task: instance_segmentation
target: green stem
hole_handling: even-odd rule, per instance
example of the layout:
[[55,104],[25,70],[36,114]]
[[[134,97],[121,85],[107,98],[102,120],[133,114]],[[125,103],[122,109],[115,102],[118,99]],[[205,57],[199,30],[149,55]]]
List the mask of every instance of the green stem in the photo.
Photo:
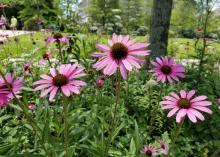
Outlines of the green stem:
[[65,156],[68,157],[68,101],[66,97],[64,96],[63,106],[64,120],[64,138],[65,150],[66,152]]
[[49,58],[47,59],[50,67],[52,68],[52,65],[50,59]]
[[179,135],[181,131],[184,121],[184,119],[182,119],[182,120],[178,126],[177,126],[174,136],[172,140],[171,146],[174,147],[175,145],[175,141],[176,143],[177,138]]
[[117,71],[116,80],[116,94],[115,101],[115,105],[113,113],[113,116],[110,126],[109,134],[106,145],[104,152],[104,157],[108,157],[109,144],[110,145],[112,141],[113,132],[116,126],[117,115],[119,102],[120,100],[120,78],[119,71]]
[[61,45],[59,41],[58,44],[58,48],[60,56],[60,57],[62,63],[63,58],[61,49]]
[[161,100],[163,89],[163,84],[162,85],[161,83],[160,90],[158,97],[158,105],[159,105]]

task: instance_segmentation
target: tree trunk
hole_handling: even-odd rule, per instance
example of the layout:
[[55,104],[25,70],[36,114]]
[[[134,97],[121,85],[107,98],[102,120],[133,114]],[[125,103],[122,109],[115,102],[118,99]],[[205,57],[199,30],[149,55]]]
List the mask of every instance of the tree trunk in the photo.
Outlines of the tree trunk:
[[169,31],[169,27],[170,23],[171,15],[173,0],[154,0],[153,7],[153,8],[151,23],[150,41],[151,45],[151,53],[153,57],[162,56],[167,55],[168,35]]

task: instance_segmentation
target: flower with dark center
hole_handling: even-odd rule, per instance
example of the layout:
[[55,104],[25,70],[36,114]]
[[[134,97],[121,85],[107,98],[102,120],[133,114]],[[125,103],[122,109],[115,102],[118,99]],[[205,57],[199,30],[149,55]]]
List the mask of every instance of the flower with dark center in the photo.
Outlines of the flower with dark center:
[[[14,78],[14,77],[12,73],[7,73],[9,74],[6,74],[5,78],[7,82],[5,82],[5,81],[1,76],[0,79],[0,83],[1,87],[0,87],[1,89],[9,91],[8,98],[12,99],[13,97],[14,99],[14,93],[16,97],[20,97],[19,95],[21,92],[23,85],[23,79],[19,77],[18,78]],[[13,90],[13,94],[12,92]]]
[[191,105],[190,100],[186,99],[187,98],[183,98],[179,100],[178,101],[177,103],[180,108],[185,108],[186,109],[190,108]]
[[206,106],[209,106],[213,104],[209,101],[206,101],[207,96],[204,96],[204,95],[193,98],[191,98],[195,95],[195,91],[193,90],[187,92],[183,90],[182,89],[179,93],[179,95],[173,92],[169,95],[171,96],[165,96],[166,101],[162,101],[159,103],[164,105],[165,106],[161,109],[171,109],[168,114],[168,115],[166,116],[171,117],[176,113],[176,122],[179,124],[186,115],[193,123],[197,123],[197,119],[202,121],[206,119],[205,118],[200,112],[201,111],[206,112],[210,114],[212,114],[212,111]]
[[46,45],[49,45],[47,44],[55,42],[59,44],[61,43],[65,44],[69,42],[69,38],[65,36],[64,36],[60,33],[57,33],[53,34],[54,35],[48,37],[46,40]]
[[140,63],[141,64],[145,62],[145,60],[141,58],[138,57],[141,56],[145,56],[149,55],[149,50],[145,50],[149,44],[150,43],[136,43],[134,39],[129,39],[129,36],[118,36],[115,34],[113,34],[112,39],[108,41],[108,45],[98,44],[96,46],[97,49],[101,50],[101,52],[96,52],[92,53],[93,58],[94,57],[100,57],[100,58],[92,67],[98,70],[104,69],[103,70],[104,75],[110,76],[117,72],[118,67],[119,69],[121,74],[124,79],[128,78],[127,77],[127,70],[132,72],[132,69],[140,69],[141,67]]
[[48,59],[49,57],[50,56],[46,53],[44,54],[43,55],[43,59]]
[[60,33],[55,33],[53,36],[54,39],[58,40],[64,36]]
[[145,146],[141,151],[141,153],[147,156],[153,157],[157,155],[157,151],[156,150],[152,145],[147,145],[149,146]]
[[57,74],[53,79],[53,85],[58,86],[56,87],[61,87],[67,84],[68,84],[68,79],[65,75],[61,74]]
[[46,52],[46,53],[42,55],[42,58],[39,62],[39,64],[43,64],[49,60],[49,57],[53,54],[51,53],[53,52],[50,51]]
[[60,91],[67,97],[68,97],[72,94],[71,93],[79,94],[80,93],[80,89],[81,87],[86,85],[86,83],[82,81],[78,80],[75,79],[85,75],[84,71],[83,73],[84,68],[81,67],[77,64],[72,65],[70,64],[64,64],[62,65],[61,65],[58,71],[56,69],[52,68],[50,70],[50,76],[45,74],[40,76],[42,79],[33,83],[33,85],[37,85],[39,86],[35,88],[35,92],[36,91],[44,89],[46,90],[42,91],[41,96],[42,97],[46,96],[48,94],[50,95],[49,100],[52,101],[57,93],[59,91]]
[[185,71],[184,67],[180,64],[176,64],[173,57],[170,58],[170,60],[165,56],[166,57],[156,58],[156,61],[152,61],[151,63],[154,67],[153,69],[148,72],[153,73],[157,78],[158,83],[160,80],[163,83],[165,83],[167,80],[170,84],[171,83],[174,81],[172,80],[179,81],[179,78],[183,78],[185,77],[184,73]]
[[171,74],[172,70],[172,68],[170,66],[166,65],[165,65],[161,67],[161,71],[165,74],[167,75]]
[[25,65],[24,63],[23,74],[27,74],[30,73],[30,68],[32,65],[30,61],[26,61]]
[[115,43],[111,48],[111,55],[114,60],[118,61],[118,60],[126,58],[128,54],[128,50],[126,46],[121,43]]
[[162,140],[159,141],[160,152],[165,155],[168,155],[169,153],[169,145]]

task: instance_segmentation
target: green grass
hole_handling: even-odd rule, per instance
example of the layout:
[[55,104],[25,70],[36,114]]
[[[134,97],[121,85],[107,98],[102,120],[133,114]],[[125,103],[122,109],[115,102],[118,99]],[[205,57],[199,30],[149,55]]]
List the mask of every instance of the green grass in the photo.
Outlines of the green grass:
[[[196,40],[195,39],[177,38],[172,38],[169,40],[169,44],[168,49],[169,54],[173,54],[176,58],[182,59],[189,58],[195,58],[196,54],[197,56],[195,49],[195,44]],[[212,41],[208,41],[208,48],[206,49],[206,53],[209,54],[214,54],[219,57],[220,57],[220,42]],[[200,40],[199,43],[200,45],[202,42],[202,40]]]
[[[8,58],[18,58],[31,59],[31,60],[35,59],[39,59],[45,51],[54,49],[54,47],[52,46],[45,46],[45,38],[50,34],[44,34],[46,33],[38,32],[40,33],[35,33],[33,40],[31,40],[31,38],[30,34],[22,35],[17,37],[18,41],[16,43],[15,38],[10,38],[10,41],[8,41],[3,45],[0,46],[0,60]],[[194,50],[195,41],[194,39],[178,38],[172,38],[169,40],[168,53],[170,55],[174,55],[175,57],[180,59],[185,58],[194,58],[194,56],[196,56],[195,48]],[[79,34],[80,35],[76,35],[81,39],[84,40],[84,45],[83,42],[78,43],[80,46],[82,55],[86,57],[93,51],[95,50],[95,44],[98,43],[106,43],[109,36],[105,35],[99,35],[89,34],[85,35]],[[216,42],[210,41],[207,43],[215,49],[207,49],[206,53],[213,53],[218,56],[220,56],[220,42]],[[139,41],[147,41],[148,39],[144,37],[136,37],[138,42]]]
[[[44,42],[44,40],[46,36],[44,33],[35,33],[33,40],[31,40],[31,35],[29,34],[22,35],[15,37],[11,38],[2,45],[0,47],[0,59],[13,58],[31,58],[41,56],[43,52],[46,48]],[[17,39],[19,40],[16,40]]]

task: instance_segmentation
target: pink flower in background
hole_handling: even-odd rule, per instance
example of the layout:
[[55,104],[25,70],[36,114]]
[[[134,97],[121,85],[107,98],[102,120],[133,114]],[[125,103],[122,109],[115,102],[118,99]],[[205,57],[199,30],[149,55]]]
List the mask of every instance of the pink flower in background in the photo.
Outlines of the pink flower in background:
[[28,109],[33,110],[37,109],[36,108],[36,107],[35,103],[29,103],[28,105]]
[[43,97],[50,93],[50,95],[49,100],[52,101],[56,94],[59,90],[66,96],[68,97],[70,96],[72,92],[79,95],[81,86],[85,86],[86,84],[85,82],[78,80],[75,79],[84,76],[85,76],[84,69],[77,64],[72,65],[70,64],[64,64],[62,65],[61,65],[58,71],[56,69],[52,68],[50,70],[51,75],[46,75],[44,74],[40,76],[42,79],[33,83],[33,85],[40,85],[34,90],[36,91],[40,90],[45,89],[41,94],[41,97]]
[[149,146],[145,146],[141,151],[142,154],[153,157],[157,155],[157,151],[156,150],[152,145],[147,145]]
[[[23,85],[23,79],[19,77],[18,78],[14,78],[13,74],[9,73],[5,76],[7,82],[6,83],[2,77],[0,77],[0,84],[4,86],[1,87],[4,88],[8,90],[9,91],[8,98],[12,98],[10,99],[14,98],[14,97],[11,91],[12,90],[14,94],[18,97],[20,97],[19,95],[21,92]],[[12,89],[8,89],[8,85],[10,88]]]
[[104,87],[103,86],[105,82],[105,80],[101,79],[100,79],[96,81],[95,84],[98,88]]
[[167,143],[166,143],[162,140],[160,140],[159,143],[159,147],[162,154],[167,155],[169,154],[169,147]]
[[156,61],[153,61],[150,63],[156,67],[148,72],[152,73],[157,77],[157,81],[161,81],[163,83],[167,81],[170,83],[172,83],[173,80],[178,81],[179,81],[179,78],[184,78],[185,76],[184,74],[185,70],[182,64],[175,64],[173,56],[172,58],[171,56],[170,60],[165,56],[166,57],[156,58]]
[[29,74],[30,72],[30,68],[32,65],[30,61],[26,61],[25,65],[24,63],[23,74]]
[[100,57],[100,58],[93,66],[96,70],[100,70],[103,69],[104,74],[110,76],[114,74],[119,67],[120,71],[120,72],[123,78],[125,79],[127,78],[127,74],[126,70],[130,71],[134,68],[139,69],[141,68],[140,63],[142,63],[146,60],[137,57],[140,56],[144,56],[149,55],[149,50],[144,49],[150,44],[148,43],[135,43],[135,39],[129,39],[129,36],[118,36],[115,34],[113,34],[112,39],[108,41],[108,45],[98,44],[95,47],[103,52],[93,52],[92,55],[94,57]]
[[47,52],[44,54],[43,54],[42,58],[39,62],[40,65],[44,64],[45,62],[49,60],[49,59],[52,54],[52,53],[53,52],[49,51]]
[[205,120],[204,116],[198,111],[201,111],[206,112],[210,114],[212,114],[212,111],[208,108],[206,107],[211,105],[213,104],[209,101],[206,101],[207,96],[204,96],[204,95],[193,98],[191,98],[195,95],[195,91],[193,90],[192,90],[187,93],[186,91],[182,90],[181,90],[179,95],[173,92],[169,95],[171,96],[165,96],[166,101],[161,101],[160,104],[166,105],[161,109],[170,109],[172,110],[168,113],[167,117],[170,117],[177,113],[176,118],[176,122],[179,123],[180,123],[183,118],[187,115],[190,120],[194,123],[196,123],[198,119],[202,121]]
[[60,33],[54,33],[53,35],[48,37],[46,41],[46,44],[49,44],[54,42],[61,43],[68,43],[69,42],[69,38],[65,36],[64,36]]

